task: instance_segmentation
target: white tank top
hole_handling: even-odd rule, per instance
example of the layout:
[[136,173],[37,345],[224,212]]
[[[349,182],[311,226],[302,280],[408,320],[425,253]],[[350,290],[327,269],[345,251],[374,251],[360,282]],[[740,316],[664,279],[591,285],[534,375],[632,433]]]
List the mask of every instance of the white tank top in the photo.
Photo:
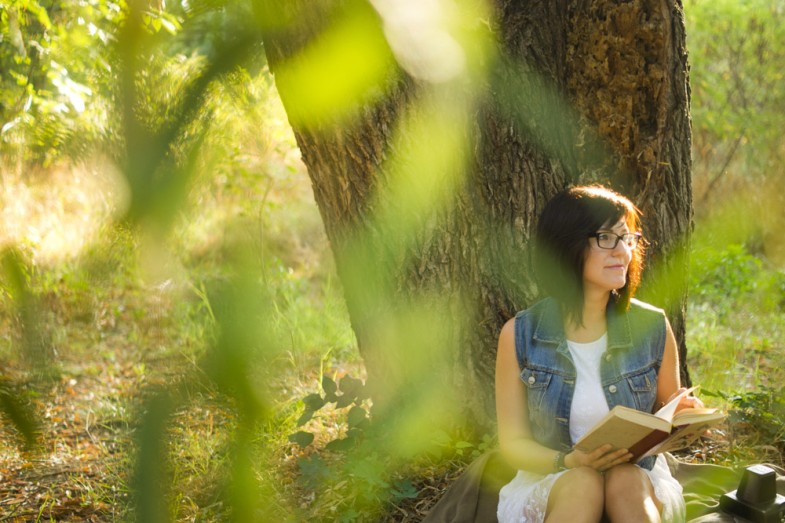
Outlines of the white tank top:
[[577,373],[574,395],[571,406],[569,424],[570,436],[573,444],[610,411],[601,385],[600,368],[601,357],[607,348],[607,332],[597,340],[589,343],[579,343],[567,340],[568,347],[573,359]]

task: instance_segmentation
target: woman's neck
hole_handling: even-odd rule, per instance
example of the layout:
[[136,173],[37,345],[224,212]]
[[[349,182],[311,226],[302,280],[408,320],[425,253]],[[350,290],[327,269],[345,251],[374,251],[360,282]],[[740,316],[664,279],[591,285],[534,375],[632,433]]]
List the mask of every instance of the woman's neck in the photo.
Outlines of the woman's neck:
[[585,343],[594,341],[600,338],[607,330],[606,317],[606,311],[609,297],[609,293],[602,296],[598,295],[594,296],[586,296],[584,301],[582,319],[582,324],[578,325],[569,318],[565,323],[565,334],[567,339],[580,343]]

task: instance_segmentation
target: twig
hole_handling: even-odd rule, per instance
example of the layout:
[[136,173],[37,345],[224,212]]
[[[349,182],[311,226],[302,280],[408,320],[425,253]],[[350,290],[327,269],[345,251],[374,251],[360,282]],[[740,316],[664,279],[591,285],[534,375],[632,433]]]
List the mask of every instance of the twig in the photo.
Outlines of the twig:
[[739,145],[745,134],[745,129],[742,130],[736,139],[731,150],[725,160],[722,167],[716,175],[711,180],[701,198],[701,204],[704,204],[707,200],[714,187],[725,173],[733,157],[734,157]]
[[0,520],[1,521],[5,521],[13,517],[20,517],[25,515],[27,514],[22,514],[18,516],[15,516],[16,513],[19,508],[19,507],[23,505],[23,502],[18,502],[20,503],[15,504],[13,509],[11,513],[9,515],[3,516]]
[[17,515],[13,513],[9,515],[0,518],[0,522],[2,521],[6,521],[12,518],[21,518],[29,516],[37,516],[38,512],[33,511],[29,511],[27,512],[21,513]]
[[61,468],[44,472],[40,472],[36,474],[25,475],[23,474],[21,475],[25,481],[31,481],[40,480],[44,478],[63,475],[74,472],[73,468],[65,467]]

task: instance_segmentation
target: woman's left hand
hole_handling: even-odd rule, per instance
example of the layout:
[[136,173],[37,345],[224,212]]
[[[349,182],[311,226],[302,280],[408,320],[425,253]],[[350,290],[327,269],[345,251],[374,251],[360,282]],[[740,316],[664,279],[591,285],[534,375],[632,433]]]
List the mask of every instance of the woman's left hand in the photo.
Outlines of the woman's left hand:
[[[679,403],[677,407],[676,412],[686,408],[704,408],[705,406],[702,401],[698,398],[694,396],[689,395],[682,398]],[[671,396],[668,401],[672,400],[674,398],[686,390],[684,386],[675,391]]]

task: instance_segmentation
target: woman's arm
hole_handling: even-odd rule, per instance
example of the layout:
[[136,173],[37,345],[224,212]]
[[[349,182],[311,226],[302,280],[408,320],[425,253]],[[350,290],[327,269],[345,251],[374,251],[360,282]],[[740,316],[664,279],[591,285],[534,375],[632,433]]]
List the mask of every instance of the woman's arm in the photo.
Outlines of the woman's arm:
[[[514,331],[514,318],[504,325],[499,338],[497,353],[495,378],[496,384],[496,404],[499,441],[501,451],[508,464],[518,469],[547,474],[556,471],[555,462],[558,452],[538,443],[533,439],[528,417],[527,396],[526,387],[520,379],[520,372],[515,352]],[[612,446],[608,445],[589,453],[573,451],[565,457],[565,465],[569,468],[580,466],[587,466],[600,470],[605,470],[617,464],[628,461],[631,457],[624,448],[608,453]]]
[[655,411],[667,402],[681,387],[679,369],[679,358],[676,340],[669,322],[665,318],[666,338],[664,352],[662,362],[659,370],[657,382],[657,394],[655,407]]
[[[676,395],[686,389],[681,386],[680,377],[678,346],[670,324],[666,317],[665,321],[666,329],[666,340],[662,363],[659,372],[657,382],[657,393],[655,407],[655,411],[665,404]],[[689,407],[702,407],[703,404],[700,399],[693,396],[687,396],[680,401],[678,410]]]
[[520,372],[515,351],[514,332],[514,319],[510,319],[503,327],[498,341],[495,376],[496,388],[496,403],[499,443],[502,454],[510,465],[514,467],[544,474],[554,472],[554,462],[557,452],[539,444],[533,439],[528,418],[527,395],[526,388],[519,376]]

